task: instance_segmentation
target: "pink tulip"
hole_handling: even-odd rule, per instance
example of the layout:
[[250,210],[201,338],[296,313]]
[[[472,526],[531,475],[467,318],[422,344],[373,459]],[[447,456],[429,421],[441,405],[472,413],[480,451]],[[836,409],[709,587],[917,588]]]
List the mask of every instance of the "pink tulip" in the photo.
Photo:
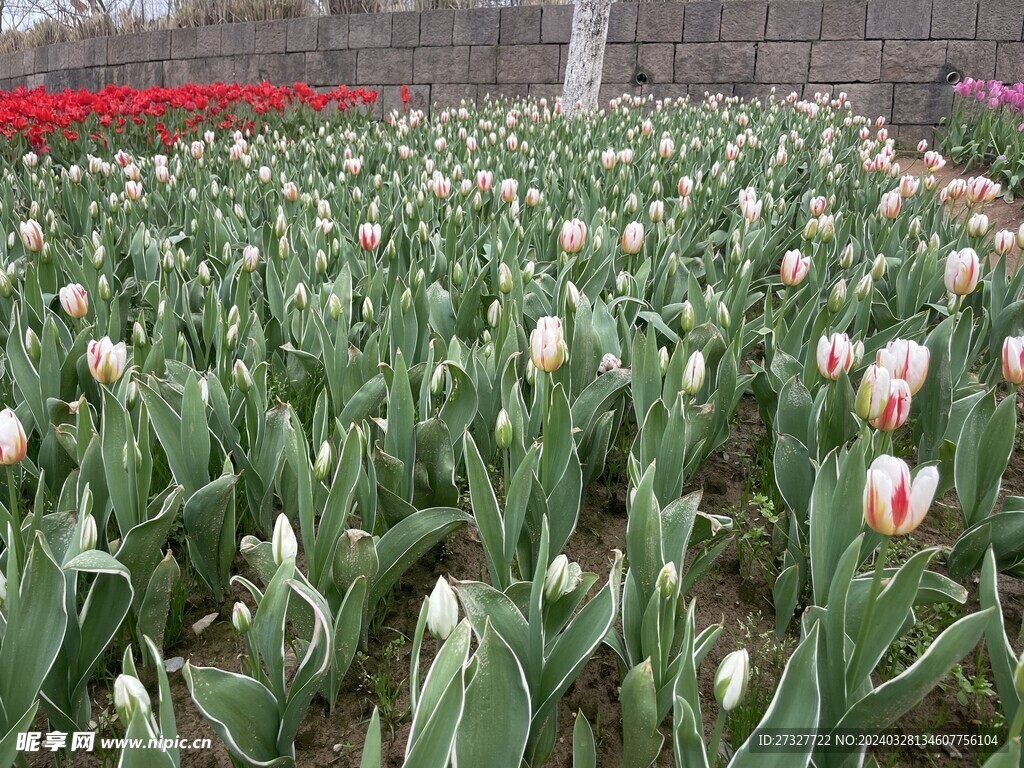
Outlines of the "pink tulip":
[[640,222],[632,222],[624,228],[621,240],[622,249],[627,254],[634,255],[640,252],[642,248],[644,240],[644,225]]
[[90,341],[87,347],[87,362],[91,374],[96,381],[102,384],[111,384],[118,380],[123,373],[126,363],[126,349],[124,341],[114,345],[108,337],[104,337],[98,341],[94,340]]
[[889,395],[884,408],[877,417],[869,421],[870,425],[878,430],[887,432],[895,430],[905,423],[909,415],[911,403],[911,396],[909,384],[902,379],[891,378]]
[[559,237],[559,243],[563,251],[572,254],[578,253],[583,247],[586,241],[587,229],[586,225],[579,219],[572,219],[564,222],[561,229]]
[[876,358],[876,364],[889,372],[892,378],[901,379],[908,383],[911,395],[916,395],[923,385],[927,376],[930,360],[930,350],[925,346],[919,344],[912,340],[894,339],[887,344],[886,348],[878,351]]
[[88,299],[86,291],[84,287],[76,283],[72,283],[60,289],[59,296],[60,302],[65,313],[72,318],[79,319],[84,317],[88,311]]
[[968,247],[961,250],[951,252],[947,258],[944,274],[945,286],[950,293],[960,296],[967,295],[974,291],[979,281],[981,269],[980,260],[974,249]]
[[934,497],[938,485],[939,477],[938,470],[931,466],[921,469],[912,481],[908,465],[902,460],[889,455],[882,455],[875,459],[868,470],[863,499],[864,519],[868,526],[877,532],[889,536],[906,534],[917,528],[926,516]]
[[366,222],[361,224],[358,230],[358,234],[361,247],[367,251],[374,250],[379,244],[381,237],[381,227],[379,223],[374,223]]
[[898,216],[901,210],[902,200],[899,190],[894,190],[887,193],[883,194],[879,205],[879,212],[884,218],[892,220]]
[[827,199],[823,196],[817,196],[810,201],[809,207],[811,215],[816,218],[821,216],[825,211],[827,203]]
[[811,263],[811,256],[803,256],[800,250],[794,249],[786,252],[783,258],[780,269],[780,278],[784,285],[791,287],[798,285],[805,279],[809,271]]
[[1016,385],[1024,384],[1024,336],[1008,337],[1004,340],[1002,348],[1002,369],[1004,379],[1009,383]]
[[25,458],[27,451],[27,439],[23,426],[14,411],[9,407],[0,412],[0,465],[9,466],[19,463]]
[[819,340],[816,352],[816,361],[819,372],[824,378],[834,381],[839,379],[842,372],[849,370],[853,362],[853,354],[852,345],[846,333],[834,333],[829,337],[822,336]]
[[503,202],[509,203],[517,198],[518,186],[518,180],[509,178],[502,181],[500,187],[500,197]]

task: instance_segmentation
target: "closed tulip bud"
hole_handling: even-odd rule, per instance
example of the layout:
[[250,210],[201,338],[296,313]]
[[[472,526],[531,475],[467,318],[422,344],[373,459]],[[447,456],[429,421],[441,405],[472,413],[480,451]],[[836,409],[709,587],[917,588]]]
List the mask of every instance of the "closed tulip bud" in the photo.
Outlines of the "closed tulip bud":
[[827,304],[828,308],[830,312],[837,313],[842,309],[846,302],[847,288],[846,283],[844,279],[840,279],[833,287],[830,293]]
[[98,245],[94,250],[91,259],[92,266],[98,271],[103,268],[105,261],[105,247],[102,245]]
[[874,460],[868,470],[863,499],[864,522],[873,530],[887,536],[907,534],[916,529],[925,518],[935,495],[939,479],[938,469],[931,466],[922,468],[912,480],[907,462],[889,455],[881,455]]
[[661,347],[659,350],[659,367],[662,377],[666,374],[670,360],[670,356],[666,347]]
[[720,328],[727,330],[731,324],[731,318],[728,307],[724,304],[719,303],[717,310],[717,322]]
[[852,345],[846,333],[833,333],[830,337],[822,336],[819,340],[816,351],[816,361],[819,372],[824,378],[833,381],[838,380],[843,371],[848,371],[853,362],[853,354]]
[[677,570],[675,564],[670,561],[664,565],[659,573],[656,584],[660,594],[663,599],[669,599],[674,596],[679,582]]
[[563,554],[556,557],[551,563],[546,571],[544,583],[544,597],[547,602],[555,602],[573,589],[572,578],[568,558]]
[[493,328],[497,328],[501,318],[501,305],[499,300],[495,299],[489,306],[487,312],[487,323]]
[[139,321],[135,321],[133,325],[132,334],[132,340],[133,346],[145,346],[148,342],[148,337],[144,328]]
[[987,232],[989,228],[989,218],[986,214],[976,213],[968,221],[967,228],[968,234],[972,237],[983,237]]
[[364,299],[362,306],[362,317],[364,322],[368,324],[373,322],[374,316],[374,306],[369,296]]
[[327,304],[328,313],[332,320],[338,320],[342,314],[343,308],[340,300],[337,295],[332,293],[329,298]]
[[258,248],[252,245],[247,245],[243,250],[243,268],[250,273],[254,272],[259,267],[260,256]]
[[539,319],[537,327],[531,334],[530,343],[531,360],[536,368],[550,373],[559,369],[565,361],[567,351],[564,339],[561,320],[557,317],[547,316]]
[[867,368],[858,390],[855,402],[855,411],[859,417],[865,420],[872,420],[878,418],[883,412],[890,396],[890,374],[885,368],[873,363]]
[[90,551],[96,548],[98,533],[96,520],[90,513],[83,520],[79,543],[81,552],[85,552]]
[[575,313],[580,299],[580,292],[572,281],[567,281],[566,286],[566,308],[568,313],[571,314]]
[[633,255],[637,254],[641,251],[644,240],[644,228],[642,222],[632,222],[624,228],[621,240],[622,249],[626,254]]
[[27,251],[37,253],[43,250],[43,230],[39,223],[33,218],[19,224],[19,231],[23,245]]
[[687,333],[693,329],[695,325],[695,312],[691,302],[689,300],[685,300],[682,305],[680,317],[680,325],[683,333]]
[[233,607],[231,620],[233,628],[241,635],[245,635],[249,630],[251,626],[252,616],[248,607],[243,602],[236,602]]
[[31,328],[27,328],[25,332],[24,344],[26,352],[33,361],[38,361],[41,353],[41,346],[37,333]]
[[452,281],[455,286],[461,286],[464,276],[464,271],[460,263],[455,263],[452,268]]
[[501,293],[506,294],[510,293],[513,287],[513,278],[511,270],[507,264],[503,262],[499,265],[498,272],[498,286]]
[[321,482],[325,481],[330,475],[333,468],[333,450],[329,441],[325,440],[318,451],[313,470],[314,477]]
[[499,412],[496,420],[495,433],[496,442],[499,449],[505,450],[511,445],[513,437],[513,429],[511,421],[506,410],[503,407]]
[[249,371],[245,363],[240,359],[235,361],[233,368],[233,377],[235,385],[243,394],[249,392],[253,384],[253,380]]
[[443,641],[448,638],[458,623],[459,612],[457,599],[449,584],[443,577],[439,577],[431,594],[428,601],[427,622],[427,629],[438,639]]
[[854,250],[852,240],[844,247],[839,257],[839,263],[842,268],[848,268],[853,265],[854,257]]
[[818,220],[813,218],[806,222],[803,232],[803,238],[808,241],[813,240],[818,230]]
[[288,559],[297,556],[297,540],[293,529],[286,515],[280,514],[276,521],[272,538],[272,553],[275,564],[279,566]]
[[97,283],[97,292],[101,299],[108,301],[111,297],[111,290],[109,282],[106,275],[101,275]]
[[994,243],[995,249],[998,254],[1002,255],[1010,253],[1014,250],[1015,244],[1015,236],[1013,232],[1009,230],[1001,230],[995,234]]
[[22,424],[14,411],[10,408],[5,408],[0,414],[0,465],[7,466],[15,465],[24,459],[27,453],[27,438]]
[[199,264],[197,271],[199,281],[202,286],[209,287],[213,281],[213,277],[209,265],[205,260]]
[[88,299],[86,291],[84,287],[76,283],[72,283],[60,289],[59,294],[59,299],[64,312],[70,317],[77,319],[84,318],[88,311]]
[[119,720],[127,726],[137,716],[144,720],[148,720],[152,715],[152,707],[149,695],[142,683],[135,677],[121,673],[115,680],[114,689],[114,704]]
[[870,274],[874,281],[879,281],[884,277],[887,266],[886,259],[884,254],[878,254],[875,258],[872,264],[872,268]]
[[6,270],[0,269],[0,297],[5,298],[9,298],[13,293],[13,284],[11,279]]
[[870,296],[873,288],[873,280],[870,274],[865,274],[858,282],[855,289],[855,293],[858,300],[864,300]]
[[1024,383],[1024,336],[1008,337],[1003,341],[1001,356],[1003,377],[1010,384],[1019,385]]
[[716,673],[714,681],[714,693],[716,700],[724,711],[729,712],[736,708],[744,698],[748,682],[750,671],[749,655],[746,649],[741,649],[728,654],[723,660]]
[[563,223],[559,238],[559,243],[563,251],[573,254],[578,252],[582,249],[586,239],[587,231],[586,225],[580,219],[572,219]]
[[703,386],[706,373],[706,367],[704,357],[700,350],[696,350],[690,355],[683,373],[682,386],[683,391],[692,396],[698,395]]
[[968,295],[974,291],[980,279],[981,266],[979,257],[975,250],[969,247],[961,250],[951,252],[947,258],[944,273],[945,286],[949,292],[958,296]]
[[412,300],[412,292],[407,286],[402,293],[400,299],[400,306],[403,313],[408,312],[411,306]]

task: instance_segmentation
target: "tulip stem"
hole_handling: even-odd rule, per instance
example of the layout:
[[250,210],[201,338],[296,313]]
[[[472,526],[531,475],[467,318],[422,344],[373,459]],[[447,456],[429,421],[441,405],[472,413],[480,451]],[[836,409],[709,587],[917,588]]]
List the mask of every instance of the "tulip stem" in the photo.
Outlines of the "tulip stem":
[[728,712],[720,705],[708,754],[708,759],[709,765],[713,767],[718,765],[718,751]]
[[849,692],[860,681],[853,679],[860,662],[873,617],[876,601],[879,594],[884,566],[886,561],[892,537],[884,536],[876,556],[875,565],[871,585],[853,653],[847,672],[847,691]]
[[8,546],[14,552],[20,566],[24,564],[24,549],[21,534],[21,522],[18,499],[15,487],[15,475],[13,465],[7,465],[7,472],[9,503],[9,511],[12,541],[8,542]]

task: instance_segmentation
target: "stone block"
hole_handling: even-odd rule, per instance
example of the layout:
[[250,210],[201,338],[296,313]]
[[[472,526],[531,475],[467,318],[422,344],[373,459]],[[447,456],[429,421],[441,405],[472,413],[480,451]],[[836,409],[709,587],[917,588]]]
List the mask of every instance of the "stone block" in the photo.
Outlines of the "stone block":
[[803,88],[802,81],[795,83],[736,83],[734,90],[734,95],[748,100],[759,99],[763,101],[768,99],[774,90],[775,99],[783,99],[790,93],[795,91],[798,95]]
[[65,68],[46,72],[43,76],[43,83],[48,91],[61,91],[70,87],[70,82],[69,71]]
[[568,43],[570,39],[574,5],[548,5],[543,7],[541,29],[541,43]]
[[283,53],[287,50],[288,20],[256,21],[254,32],[254,50],[256,54],[266,54]]
[[453,29],[453,45],[493,45],[499,43],[500,9],[496,8],[477,8],[475,9],[460,9],[455,11]]
[[765,40],[811,41],[820,39],[822,16],[822,0],[775,0],[769,4]]
[[485,101],[512,100],[528,98],[530,85],[524,83],[522,84],[502,83],[489,86],[479,86],[478,91],[478,101]]
[[602,82],[632,82],[637,66],[637,44],[608,44],[605,48],[603,61]]
[[947,51],[947,60],[949,67],[953,68],[963,76],[968,76],[977,79],[990,79],[995,78],[997,46],[996,41],[949,41]]
[[156,30],[155,31],[115,36],[108,38],[107,54],[107,64],[114,65],[147,61],[162,60],[170,58],[170,30]]
[[[678,3],[655,3],[641,3],[638,7],[638,17],[636,35],[636,40],[642,42],[680,42],[683,38],[684,4]],[[705,5],[701,2],[695,5]]]
[[42,46],[31,49],[33,57],[33,72],[38,73],[44,73],[50,70],[48,62],[49,46]]
[[730,42],[728,43],[685,43],[677,45],[674,66],[677,79],[698,83],[722,83],[749,82],[753,80],[755,61],[755,43]]
[[385,85],[399,85],[413,82],[413,51],[409,49],[383,49],[367,48],[358,51],[357,66],[357,82],[362,83],[373,82]]
[[931,23],[932,0],[868,0],[866,26],[866,39],[928,39],[930,33]]
[[599,108],[608,108],[610,102],[620,98],[625,95],[636,96],[640,96],[640,87],[631,82],[629,83],[603,83],[599,89],[598,104]]
[[163,86],[163,61],[144,61],[108,67],[109,83],[117,85],[124,85],[138,89]]
[[220,61],[225,62],[221,65],[227,74],[226,78],[218,78],[230,82],[256,82],[258,79],[258,63],[255,56],[249,55],[239,55],[235,56],[222,56]]
[[280,85],[289,85],[306,80],[306,52],[294,52],[292,53],[262,54],[258,56],[258,76],[260,81],[266,81]]
[[[68,70],[68,88],[76,90],[83,89],[94,91],[101,89],[105,84],[105,76],[106,72],[105,67],[89,67],[91,68],[71,69]],[[164,84],[169,85],[165,76]]]
[[171,58],[176,59],[182,59],[195,58],[197,54],[197,30],[193,28],[172,29],[171,36]]
[[933,0],[931,27],[931,38],[936,39],[974,39],[976,31],[978,10],[978,3],[974,0],[967,2],[963,0]]
[[667,83],[659,83],[649,84],[642,87],[641,91],[644,96],[651,96],[656,100],[673,102],[679,98],[685,98],[688,94],[688,86],[684,83],[679,83],[669,82]]
[[888,121],[892,119],[893,101],[893,83],[846,83],[835,84],[809,83],[804,87],[803,98],[811,98],[813,94],[818,92],[837,95],[841,92],[846,93],[852,105],[852,113],[867,116],[873,120],[880,116]]
[[420,45],[420,28],[421,14],[414,11],[407,12],[395,12],[392,17],[392,30],[391,43],[392,47],[401,48],[415,47]]
[[345,50],[312,51],[305,56],[305,79],[312,85],[336,86],[340,84],[352,85],[357,81],[356,74],[357,55],[355,51]]
[[722,4],[721,26],[720,39],[724,41],[759,41],[765,38],[768,3],[764,0],[732,0]]
[[317,49],[322,50],[348,49],[348,16],[324,16],[320,21],[318,28],[318,42]]
[[999,43],[994,77],[1007,83],[1015,83],[1024,81],[1024,43]]
[[729,96],[734,95],[734,85],[731,83],[691,83],[686,87],[691,101],[704,101],[705,94]]
[[12,65],[12,56],[9,54],[0,54],[0,82],[11,79]]
[[458,107],[464,101],[473,105],[477,99],[477,92],[478,86],[474,84],[436,84],[431,86],[431,100],[434,108]]
[[213,57],[220,56],[222,52],[222,27],[217,25],[202,27],[196,29],[197,37],[196,41],[197,53],[202,57]]
[[946,72],[947,50],[947,41],[914,41],[888,40],[884,42],[881,70],[881,79],[886,81],[901,82],[943,82]]
[[1024,0],[980,0],[978,7],[977,26],[976,38],[1003,41],[1021,41],[1024,27]]
[[470,57],[470,46],[450,47],[422,47],[415,49],[413,67],[413,83],[421,84],[444,83],[466,83],[469,77]]
[[637,40],[638,20],[638,5],[633,3],[618,2],[612,4],[609,16],[609,22],[607,42],[612,43],[631,42]]
[[348,48],[388,48],[391,44],[392,20],[392,13],[359,13],[348,16]]
[[812,47],[808,79],[813,82],[868,82],[878,80],[880,76],[882,41],[821,41],[813,43]]
[[690,3],[685,6],[682,41],[687,42],[714,42],[719,40],[723,10],[723,4],[717,0],[703,0],[699,2]]
[[536,84],[529,87],[529,98],[538,100],[543,99],[547,99],[549,103],[553,103],[555,99],[561,96],[563,87],[561,84]]
[[895,84],[892,122],[898,124],[938,124],[941,119],[949,114],[952,105],[953,91],[946,83],[922,84],[902,84]]
[[499,42],[503,45],[512,45],[535,44],[540,42],[541,17],[542,11],[540,6],[515,6],[500,8],[500,25]]
[[867,6],[867,0],[825,0],[823,7],[821,40],[845,40],[850,39],[859,40],[865,38]]
[[288,53],[309,51],[317,49],[319,18],[314,16],[294,18],[287,21],[287,30],[286,49]]
[[451,46],[453,42],[454,11],[450,9],[438,9],[424,12],[420,14],[420,37],[419,46]]
[[757,45],[755,80],[759,83],[803,82],[808,74],[811,46],[811,42],[762,42]]
[[221,29],[221,37],[220,56],[240,56],[253,55],[255,48],[255,24],[251,22],[245,22],[223,25]]
[[674,46],[669,43],[644,43],[639,45],[637,56],[637,67],[648,76],[647,84],[660,83],[669,83],[673,81],[674,69]]
[[430,99],[431,87],[427,85],[408,85],[408,95],[410,99],[408,103],[402,101],[402,90],[400,86],[393,86],[385,85],[382,89],[379,99],[382,103],[384,114],[388,114],[393,111],[404,112],[410,109],[421,109],[427,111],[430,107]]
[[69,48],[69,67],[81,69],[106,66],[107,60],[107,38],[93,38],[72,43]]
[[559,56],[559,45],[535,45],[503,46],[498,48],[497,55],[496,78],[498,83],[516,84],[521,83],[549,83],[558,82]]
[[472,46],[470,50],[468,83],[496,83],[497,46]]

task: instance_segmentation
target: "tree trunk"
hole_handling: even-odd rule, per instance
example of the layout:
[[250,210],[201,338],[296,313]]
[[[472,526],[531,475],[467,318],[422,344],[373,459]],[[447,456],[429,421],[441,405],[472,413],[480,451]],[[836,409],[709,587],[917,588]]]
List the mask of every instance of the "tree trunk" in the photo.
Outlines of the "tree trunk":
[[580,110],[596,110],[598,106],[598,97],[601,81],[605,45],[607,37],[609,14],[612,0],[576,0],[574,10],[562,102],[565,115],[569,120]]

